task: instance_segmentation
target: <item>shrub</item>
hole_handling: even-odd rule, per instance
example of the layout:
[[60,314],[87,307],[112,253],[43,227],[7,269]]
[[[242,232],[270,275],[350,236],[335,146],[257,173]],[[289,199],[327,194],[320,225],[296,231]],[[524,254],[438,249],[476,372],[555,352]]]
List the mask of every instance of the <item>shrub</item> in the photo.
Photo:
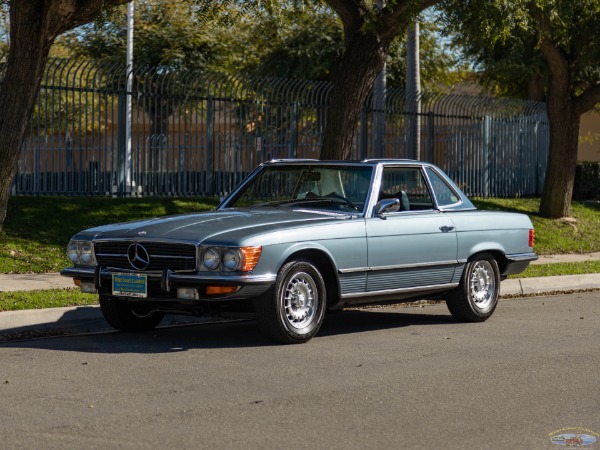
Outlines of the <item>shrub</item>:
[[579,162],[577,165],[573,194],[573,200],[600,200],[600,162],[591,162]]

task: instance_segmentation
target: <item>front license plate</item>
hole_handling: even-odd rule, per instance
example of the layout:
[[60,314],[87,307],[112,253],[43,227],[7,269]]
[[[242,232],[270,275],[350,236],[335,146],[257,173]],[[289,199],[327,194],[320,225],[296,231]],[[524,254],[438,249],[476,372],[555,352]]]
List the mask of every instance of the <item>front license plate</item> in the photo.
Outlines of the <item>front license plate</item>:
[[142,298],[147,298],[147,274],[112,273],[112,293],[116,296],[124,296]]

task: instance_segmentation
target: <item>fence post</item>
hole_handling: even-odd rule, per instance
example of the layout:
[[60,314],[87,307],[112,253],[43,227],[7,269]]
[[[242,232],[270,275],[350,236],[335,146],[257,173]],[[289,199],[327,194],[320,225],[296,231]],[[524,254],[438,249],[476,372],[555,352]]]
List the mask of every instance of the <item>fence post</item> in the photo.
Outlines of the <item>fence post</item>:
[[291,126],[291,139],[289,147],[289,158],[297,158],[297,150],[298,142],[297,144],[298,134],[298,103],[293,101],[292,105]]
[[214,195],[213,177],[214,169],[214,101],[213,97],[209,95],[207,98],[206,125],[206,140],[207,144],[206,148],[207,156],[206,179],[206,195]]
[[434,116],[432,111],[427,113],[427,156],[423,159],[430,162],[435,163],[434,158]]
[[535,168],[535,194],[536,196],[541,194],[541,190],[540,187],[541,183],[540,178],[540,147],[541,149],[540,142],[540,138],[538,133],[539,121],[540,120],[536,120],[533,129],[533,140],[535,147],[535,162],[534,160]]
[[490,193],[489,176],[490,167],[489,166],[489,155],[491,147],[491,119],[489,115],[484,116],[483,129],[483,156],[482,154],[483,165],[482,169],[483,175],[483,190],[484,198],[488,198]]

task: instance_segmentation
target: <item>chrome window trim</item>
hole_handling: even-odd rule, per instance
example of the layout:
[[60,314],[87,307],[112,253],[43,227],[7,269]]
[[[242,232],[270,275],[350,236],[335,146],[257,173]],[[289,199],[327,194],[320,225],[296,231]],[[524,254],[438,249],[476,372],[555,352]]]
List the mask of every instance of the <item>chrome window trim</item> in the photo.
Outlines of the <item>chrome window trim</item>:
[[[464,203],[461,195],[451,186],[447,183],[445,179],[433,166],[428,165],[424,165],[420,168],[422,169],[422,173],[425,178],[427,184],[431,194],[433,198],[434,204],[438,210],[442,211],[448,208],[453,208],[460,205]],[[427,169],[432,170],[447,187],[455,194],[459,201],[457,202],[442,206],[439,205],[435,191],[433,188],[433,184],[429,176]]]
[[[440,214],[443,212],[438,209],[428,209],[424,210],[401,211],[386,213],[385,212],[382,216],[386,218],[390,216],[390,218],[403,216],[403,217],[421,214]],[[379,218],[378,216],[375,217]]]
[[369,189],[365,194],[365,203],[362,210],[356,212],[356,214],[348,213],[365,218],[369,216],[371,209],[369,199],[373,197],[373,193],[374,181],[378,181],[377,170],[380,165],[376,164],[365,164],[366,161],[324,161],[312,159],[299,159],[297,160],[272,160],[262,163],[253,171],[229,194],[221,202],[216,208],[216,210],[226,210],[233,199],[237,196],[239,192],[246,188],[246,185],[260,172],[267,169],[272,166],[283,165],[332,166],[357,167],[363,168],[366,166],[372,168]]

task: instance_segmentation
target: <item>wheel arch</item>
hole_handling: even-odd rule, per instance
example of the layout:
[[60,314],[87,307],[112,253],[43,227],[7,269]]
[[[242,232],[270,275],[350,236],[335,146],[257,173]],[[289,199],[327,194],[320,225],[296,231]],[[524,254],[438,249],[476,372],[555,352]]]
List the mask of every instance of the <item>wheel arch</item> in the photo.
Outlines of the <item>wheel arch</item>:
[[502,250],[496,249],[478,249],[478,251],[469,256],[468,261],[472,261],[476,259],[480,255],[484,254],[488,254],[492,256],[497,262],[500,273],[503,273],[506,269],[508,262],[505,254]]
[[288,255],[283,264],[285,264],[293,260],[304,259],[309,261],[314,264],[317,269],[324,279],[326,290],[327,307],[330,307],[336,304],[338,300],[340,287],[335,264],[329,254],[321,249],[313,248],[304,248]]

